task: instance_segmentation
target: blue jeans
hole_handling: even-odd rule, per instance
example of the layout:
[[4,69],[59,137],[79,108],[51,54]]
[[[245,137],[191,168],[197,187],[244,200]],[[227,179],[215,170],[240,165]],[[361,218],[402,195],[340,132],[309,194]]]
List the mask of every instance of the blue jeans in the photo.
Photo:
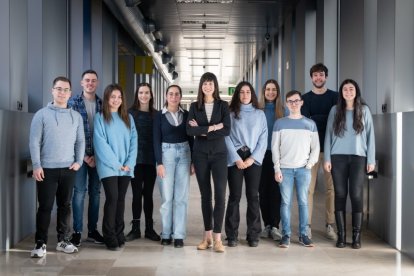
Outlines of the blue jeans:
[[[82,232],[83,228],[83,219],[84,201],[86,192],[88,191],[89,198],[88,215],[88,231],[91,232],[97,229],[97,224],[99,213],[101,183],[100,183],[96,168],[91,168],[84,162],[80,169],[77,171],[76,176],[73,195],[72,201],[73,215],[73,228],[74,232]],[[88,187],[86,184],[88,178]]]
[[303,168],[287,169],[281,169],[283,180],[279,185],[281,194],[281,206],[280,211],[283,233],[285,235],[291,236],[291,229],[290,225],[291,209],[293,193],[294,184],[296,183],[296,187],[297,199],[299,211],[299,232],[301,236],[306,235],[307,226],[308,222],[308,204],[307,200],[309,187],[311,178],[311,170],[301,167]]
[[158,182],[162,200],[160,210],[162,222],[162,230],[161,237],[164,239],[168,239],[172,238],[177,239],[185,239],[186,235],[187,208],[190,177],[190,169],[191,157],[190,148],[188,142],[182,143],[162,143],[162,159],[166,174],[164,178],[159,178],[159,182]]

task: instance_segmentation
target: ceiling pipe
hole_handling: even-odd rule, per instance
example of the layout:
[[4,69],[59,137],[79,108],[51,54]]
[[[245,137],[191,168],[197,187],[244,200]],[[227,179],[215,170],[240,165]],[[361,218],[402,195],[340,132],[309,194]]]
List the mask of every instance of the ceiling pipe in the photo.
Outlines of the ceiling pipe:
[[104,0],[105,3],[109,8],[113,14],[118,20],[126,29],[130,34],[135,41],[148,53],[153,57],[154,62],[162,75],[170,84],[172,81],[171,75],[168,73],[168,69],[162,62],[160,55],[154,51],[153,40],[148,37],[151,35],[145,34],[144,25],[144,18],[142,14],[137,7],[127,7],[124,0]]

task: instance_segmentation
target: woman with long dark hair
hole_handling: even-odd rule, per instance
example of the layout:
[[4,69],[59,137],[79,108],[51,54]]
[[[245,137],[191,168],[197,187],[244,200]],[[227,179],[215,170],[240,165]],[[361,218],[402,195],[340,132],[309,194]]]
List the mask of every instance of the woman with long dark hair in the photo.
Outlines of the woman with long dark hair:
[[103,185],[106,199],[104,207],[103,226],[103,235],[105,244],[109,250],[118,250],[125,245],[124,226],[125,195],[130,181],[133,176],[133,169],[135,165],[137,152],[137,134],[132,116],[128,114],[125,99],[125,95],[121,87],[116,84],[111,84],[106,87],[104,92],[103,105],[102,111],[96,114],[94,120],[94,134],[93,139],[95,148],[96,164],[99,177]]
[[[225,198],[227,178],[226,162],[227,160],[227,151],[224,138],[229,135],[230,129],[230,122],[229,111],[227,102],[221,100],[219,94],[219,90],[217,78],[213,73],[208,72],[203,74],[200,79],[197,100],[191,104],[187,124],[187,134],[195,137],[193,152],[193,159],[196,176],[201,195],[201,203],[204,225],[204,236],[202,241],[197,247],[198,250],[205,250],[212,247],[215,252],[224,252],[224,247],[221,238],[221,233],[225,209]],[[212,192],[211,177],[212,175],[214,188],[214,209],[212,205]]]
[[361,92],[357,83],[351,79],[347,79],[342,82],[339,91],[339,96],[337,105],[332,108],[329,114],[325,139],[324,166],[325,170],[332,173],[335,193],[335,215],[338,232],[338,238],[336,244],[337,248],[342,248],[346,246],[346,204],[348,192],[350,196],[352,208],[352,247],[358,250],[361,246],[361,231],[363,216],[363,185],[365,182],[365,174],[372,172],[375,168],[375,140],[374,129],[371,112],[361,97]]
[[260,180],[259,193],[259,197],[261,213],[265,228],[263,230],[260,237],[267,238],[271,238],[275,240],[280,240],[282,236],[280,229],[279,231],[281,196],[279,186],[274,177],[275,173],[274,168],[274,164],[272,160],[271,144],[274,122],[284,116],[284,110],[280,87],[277,81],[273,79],[269,79],[265,83],[259,97],[259,108],[264,110],[266,118],[268,130],[268,142],[266,152],[263,160]]
[[259,200],[258,196],[262,166],[262,162],[267,148],[268,130],[265,114],[259,107],[256,95],[254,89],[250,83],[243,81],[237,85],[230,104],[231,131],[229,136],[225,139],[228,152],[227,164],[228,172],[229,196],[225,220],[225,229],[229,247],[233,247],[237,246],[238,240],[238,229],[240,221],[240,216],[239,205],[242,193],[243,179],[245,183],[245,189],[247,201],[247,210],[246,214],[247,228],[246,239],[250,247],[254,247],[258,246],[261,229]]
[[186,227],[188,199],[190,176],[193,172],[191,161],[191,149],[193,140],[193,136],[188,136],[186,132],[186,124],[189,112],[181,108],[182,89],[177,85],[170,85],[166,91],[166,102],[162,110],[156,113],[154,120],[154,147],[155,157],[157,164],[157,174],[159,178],[159,187],[161,195],[161,205],[160,210],[162,222],[161,245],[170,245],[174,239],[174,248],[183,248],[186,235]]
[[138,135],[138,152],[136,161],[136,165],[134,169],[134,178],[131,179],[131,185],[133,194],[132,207],[133,219],[131,223],[133,227],[126,237],[127,242],[141,237],[140,223],[142,207],[145,215],[145,238],[155,241],[160,241],[160,236],[153,230],[153,193],[156,177],[156,172],[153,142],[153,120],[157,110],[154,107],[154,98],[151,85],[147,83],[141,83],[136,87],[134,102],[128,111],[133,116]]

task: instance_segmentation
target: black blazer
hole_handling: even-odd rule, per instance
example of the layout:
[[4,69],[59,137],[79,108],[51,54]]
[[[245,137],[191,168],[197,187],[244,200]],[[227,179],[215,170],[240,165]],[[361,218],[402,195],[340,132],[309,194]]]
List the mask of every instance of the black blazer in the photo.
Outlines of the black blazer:
[[[193,148],[193,152],[215,153],[222,152],[227,152],[225,141],[225,136],[229,136],[230,132],[231,122],[229,108],[227,102],[220,100],[215,100],[210,121],[209,123],[207,117],[205,110],[204,105],[199,110],[197,106],[197,102],[193,102],[190,107],[189,113],[186,126],[187,135],[195,137]],[[219,130],[208,132],[208,126],[223,123],[223,128]],[[188,122],[194,118],[198,125],[197,127],[191,127]]]

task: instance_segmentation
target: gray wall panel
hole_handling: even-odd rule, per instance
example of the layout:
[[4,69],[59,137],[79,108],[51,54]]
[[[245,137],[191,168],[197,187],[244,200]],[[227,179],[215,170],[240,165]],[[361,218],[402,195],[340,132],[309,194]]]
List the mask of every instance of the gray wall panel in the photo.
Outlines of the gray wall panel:
[[410,0],[395,0],[396,4],[395,17],[395,93],[393,94],[394,108],[394,112],[399,112],[414,111],[414,94],[412,90],[414,86],[414,38],[414,19],[413,15],[414,11],[414,1]]
[[33,178],[27,178],[27,160],[30,156],[29,149],[29,130],[32,117],[32,114],[15,111],[8,111],[0,110],[0,174],[1,178],[0,187],[0,251],[9,249],[15,244],[24,238],[35,231],[36,191],[36,186]]
[[396,221],[396,165],[396,114],[383,114],[373,116],[376,141],[376,156],[379,175],[377,179],[372,180],[370,187],[370,215],[369,228],[377,234],[381,238],[396,247],[396,227],[395,229]]
[[0,64],[1,62],[0,71],[0,109],[9,110],[10,96],[10,46],[9,39],[11,35],[10,30],[10,0],[6,1],[0,1],[0,37],[4,38],[6,39],[0,39]]
[[413,145],[414,131],[413,124],[414,126],[414,112],[403,113],[402,126],[403,124],[402,142],[402,217],[401,224],[402,222],[401,249],[403,252],[414,258],[414,240],[413,235],[414,231],[413,208],[413,203],[414,187],[413,183],[414,167],[414,149]]

